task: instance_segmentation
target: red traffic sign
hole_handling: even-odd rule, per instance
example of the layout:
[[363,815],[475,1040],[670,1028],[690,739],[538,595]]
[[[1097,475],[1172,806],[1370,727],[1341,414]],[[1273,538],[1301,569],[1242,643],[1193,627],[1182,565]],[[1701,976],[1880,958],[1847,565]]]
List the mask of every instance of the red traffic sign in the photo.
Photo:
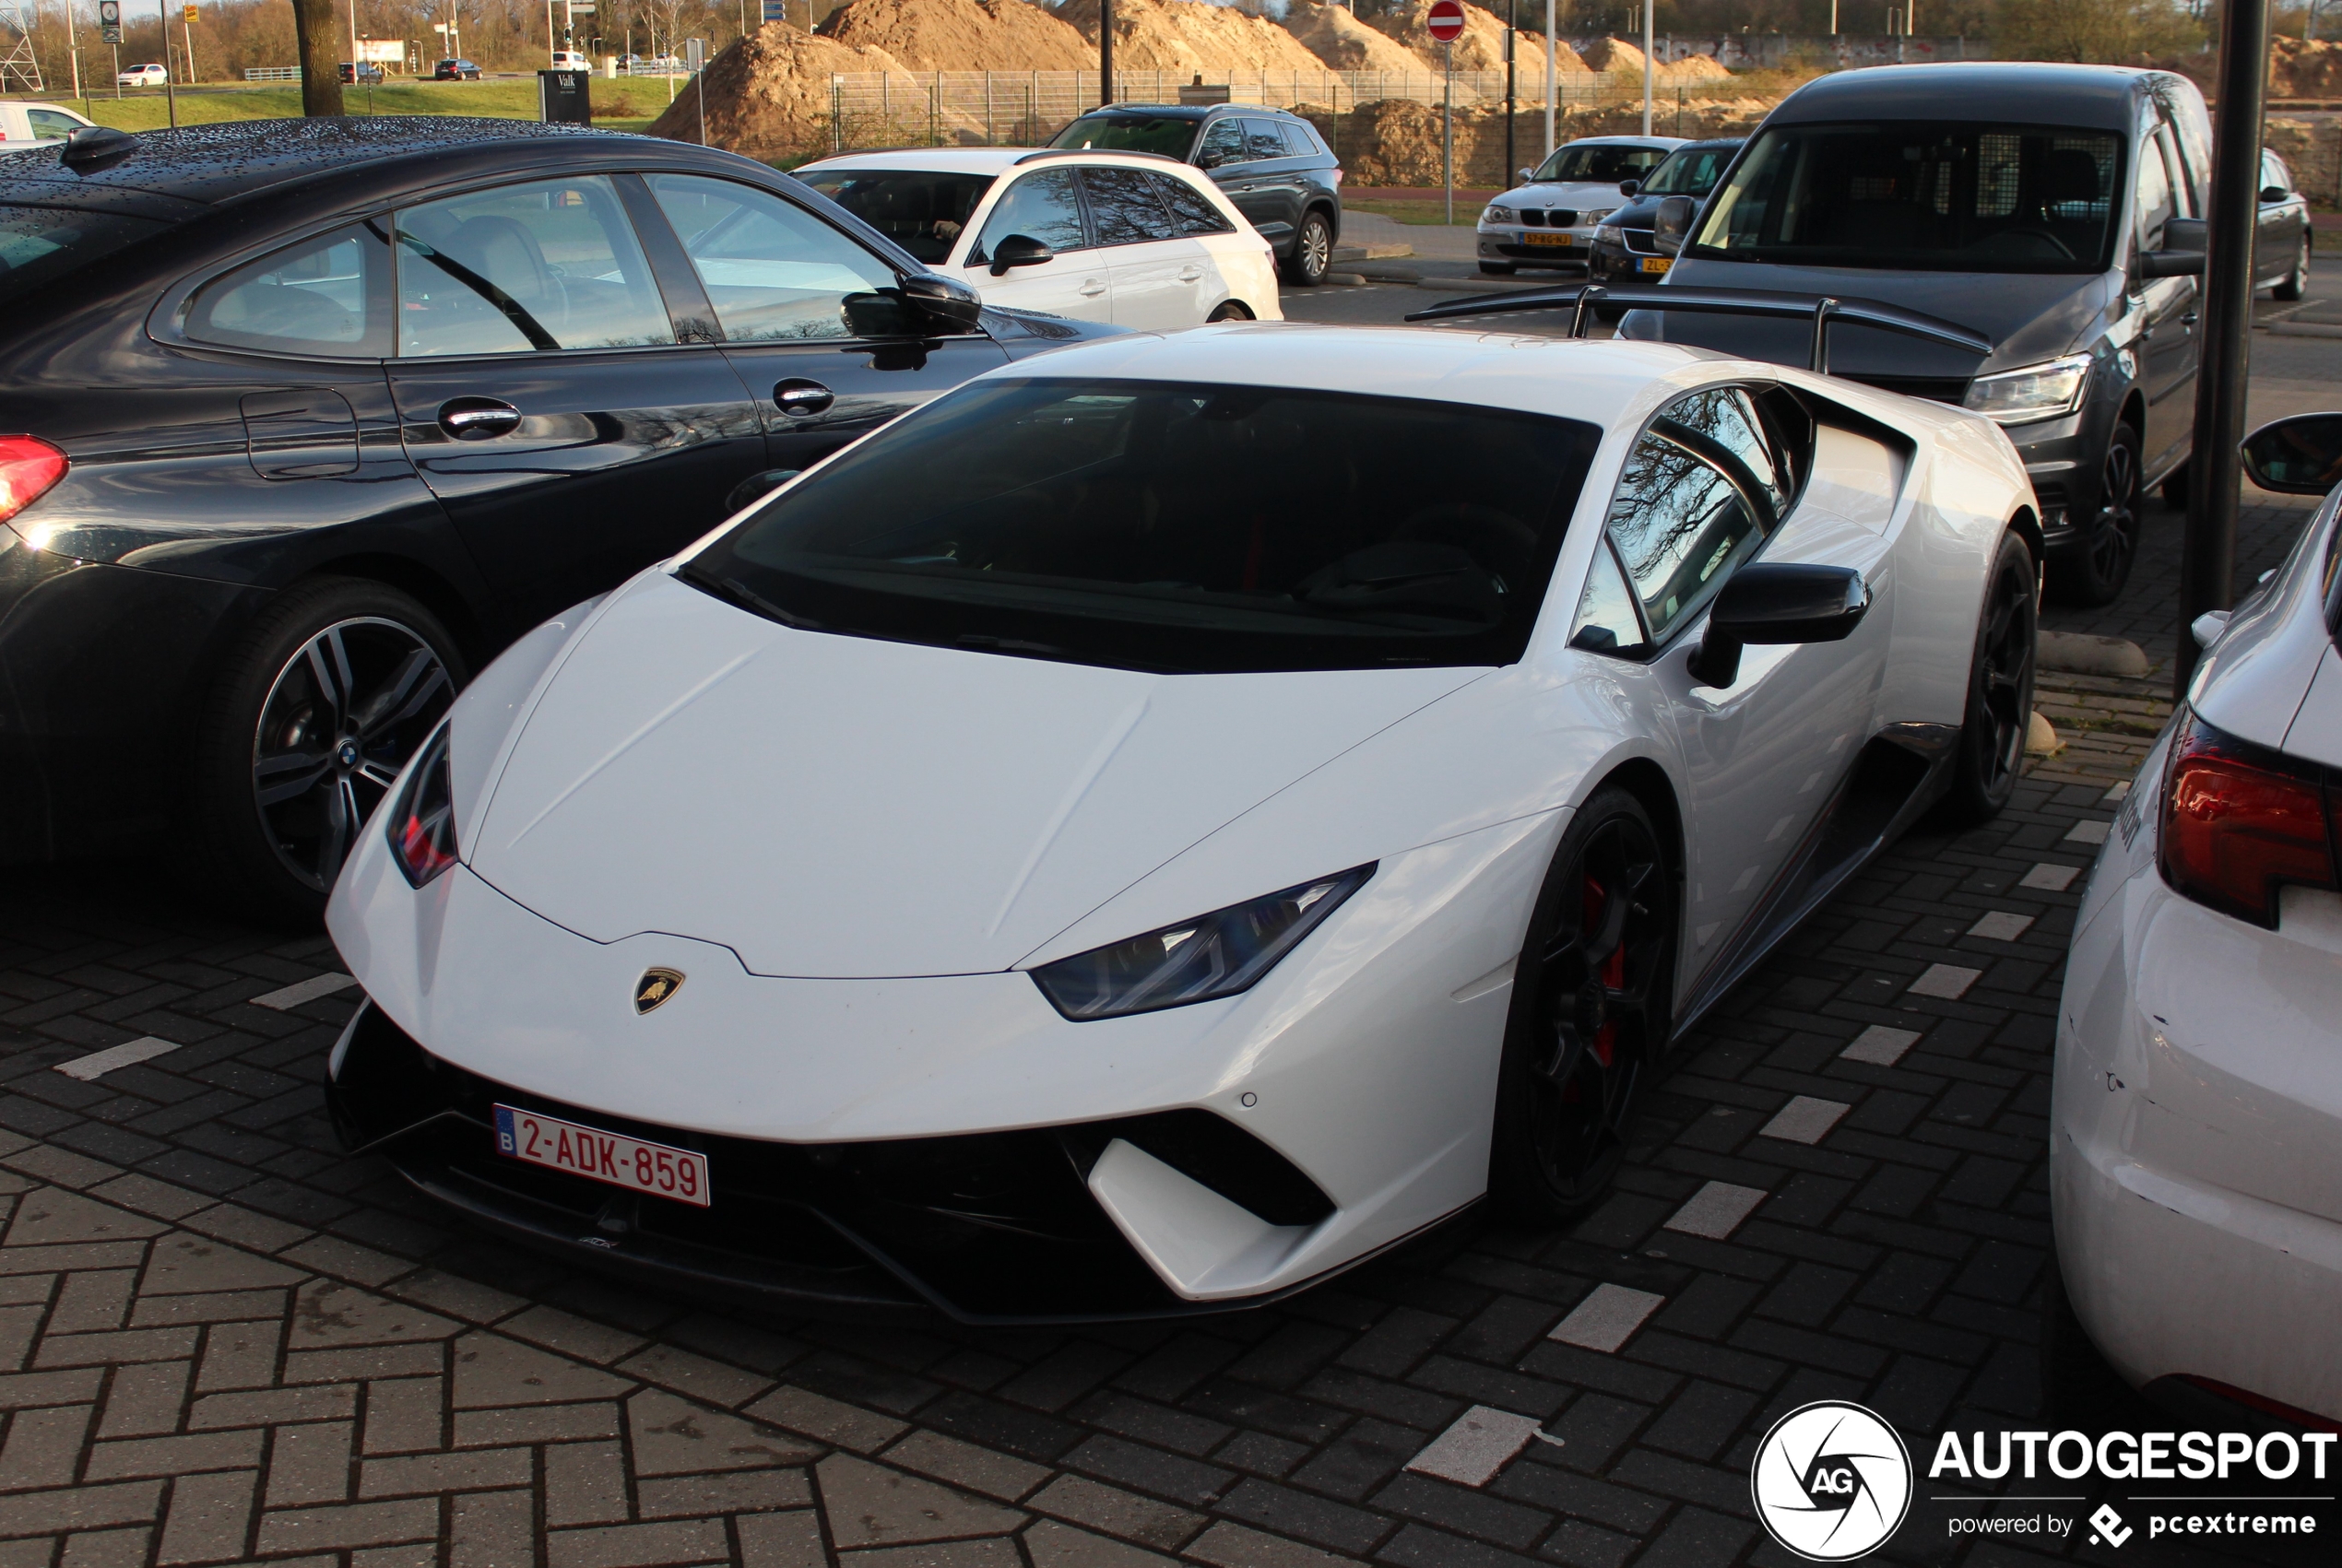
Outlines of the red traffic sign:
[[1435,0],[1428,11],[1426,21],[1427,29],[1435,40],[1443,42],[1451,42],[1465,31],[1465,13],[1461,0]]

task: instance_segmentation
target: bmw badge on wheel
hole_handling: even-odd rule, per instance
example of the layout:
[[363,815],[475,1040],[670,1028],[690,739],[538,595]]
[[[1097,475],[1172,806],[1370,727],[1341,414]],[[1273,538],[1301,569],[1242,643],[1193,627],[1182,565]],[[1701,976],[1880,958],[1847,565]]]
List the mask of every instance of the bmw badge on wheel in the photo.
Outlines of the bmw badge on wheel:
[[1839,1401],[1817,1401],[1788,1413],[1766,1433],[1752,1468],[1751,1490],[1757,1515],[1769,1534],[1790,1551],[1813,1562],[1839,1562],[1861,1557],[1887,1542],[1903,1521],[1912,1495],[1912,1466],[1901,1438],[1885,1420],[1863,1407]]

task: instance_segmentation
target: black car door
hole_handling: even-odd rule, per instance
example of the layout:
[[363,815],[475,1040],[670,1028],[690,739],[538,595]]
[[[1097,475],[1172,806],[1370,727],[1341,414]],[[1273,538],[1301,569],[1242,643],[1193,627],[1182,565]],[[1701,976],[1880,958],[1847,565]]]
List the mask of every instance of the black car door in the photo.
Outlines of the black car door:
[[1300,219],[1302,159],[1293,155],[1276,121],[1245,119],[1242,124],[1246,145],[1249,206],[1239,200],[1258,230],[1274,245],[1282,245],[1293,233]]
[[1290,220],[1283,215],[1281,202],[1271,183],[1262,178],[1261,166],[1247,135],[1247,122],[1232,116],[1213,121],[1207,129],[1196,153],[1197,165],[1206,171],[1254,228],[1273,242],[1290,230]]
[[623,197],[631,175],[591,174],[494,186],[406,208],[395,215],[398,329],[389,376],[408,453],[454,522],[500,601],[507,629],[525,626],[610,585],[714,526],[731,489],[765,465],[761,428],[749,394],[691,302],[668,300],[652,271]]
[[652,174],[646,183],[710,301],[727,356],[753,394],[763,420],[768,460],[774,467],[804,468],[879,425],[1007,360],[1006,352],[982,334],[938,335],[933,322],[910,315],[901,304],[898,276],[888,263],[813,212],[776,194],[744,183],[702,175]]

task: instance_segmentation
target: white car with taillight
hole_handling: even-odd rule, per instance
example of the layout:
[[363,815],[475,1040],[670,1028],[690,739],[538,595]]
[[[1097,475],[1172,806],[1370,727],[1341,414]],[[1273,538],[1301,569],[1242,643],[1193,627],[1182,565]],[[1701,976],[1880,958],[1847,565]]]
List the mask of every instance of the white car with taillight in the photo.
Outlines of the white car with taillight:
[[[2316,514],[2289,556],[2232,614],[2206,616],[2194,629],[2206,650],[2182,706],[2135,779],[2091,876],[2073,942],[2057,1024],[2051,1137],[2052,1211],[2064,1295],[2079,1326],[2123,1379],[2182,1416],[2226,1426],[2276,1421],[2326,1430],[2342,1418],[2342,1360],[2333,1348],[2342,1306],[2342,887],[2336,856],[2342,808],[2342,531],[2336,528],[2337,491]],[[2246,463],[2264,488],[2315,494],[2342,480],[2342,415],[2309,415],[2266,426],[2246,443]]]
[[975,287],[987,303],[1144,330],[1168,330],[1228,320],[1282,320],[1273,250],[1207,174],[1172,158],[1130,151],[966,147],[854,153],[801,167],[795,174],[934,268]]

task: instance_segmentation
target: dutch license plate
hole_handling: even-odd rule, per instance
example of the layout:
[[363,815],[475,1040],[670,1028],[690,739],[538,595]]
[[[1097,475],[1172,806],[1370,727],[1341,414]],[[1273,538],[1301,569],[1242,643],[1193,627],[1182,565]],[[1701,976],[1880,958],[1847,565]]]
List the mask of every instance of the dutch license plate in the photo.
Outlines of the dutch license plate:
[[1567,233],[1546,233],[1524,232],[1522,238],[1525,243],[1532,246],[1543,246],[1567,249],[1574,243],[1574,236]]
[[498,1149],[504,1155],[609,1185],[702,1207],[712,1206],[705,1156],[693,1151],[653,1143],[497,1103],[493,1110]]
[[1671,259],[1663,257],[1643,258],[1640,263],[1640,270],[1646,274],[1663,275],[1669,271],[1671,265]]

